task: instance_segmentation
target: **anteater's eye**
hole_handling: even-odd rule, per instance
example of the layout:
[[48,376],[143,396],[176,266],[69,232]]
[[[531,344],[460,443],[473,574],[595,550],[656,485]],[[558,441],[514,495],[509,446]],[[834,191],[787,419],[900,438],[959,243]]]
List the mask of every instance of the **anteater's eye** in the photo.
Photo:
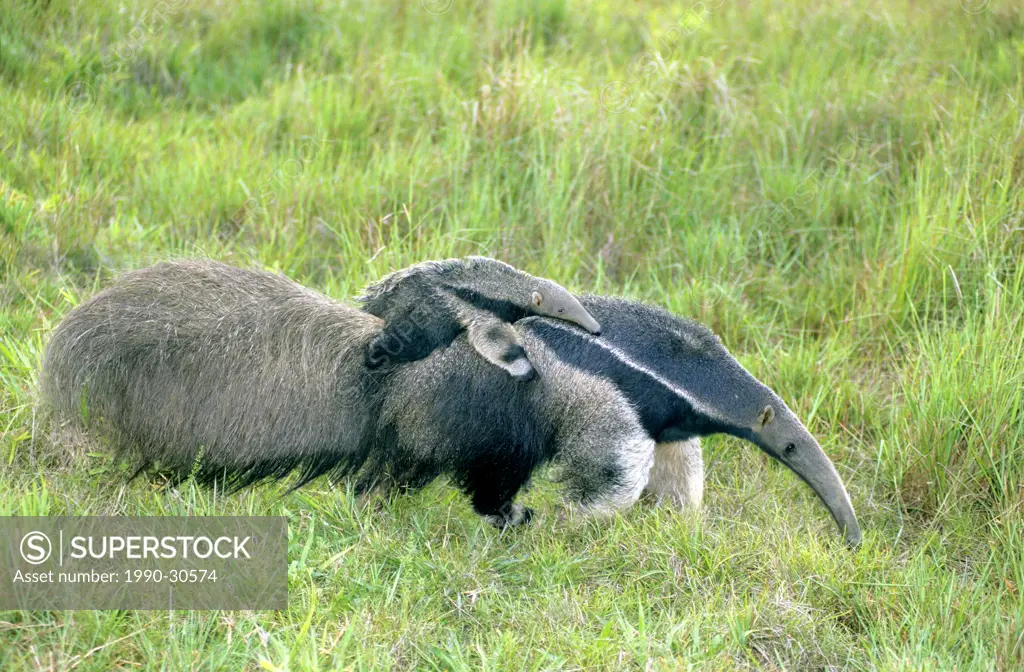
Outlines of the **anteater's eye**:
[[559,313],[564,313],[564,308],[560,308],[556,311]]
[[796,448],[796,447],[794,443],[790,443],[786,445],[785,450],[786,455],[790,455],[795,452]]

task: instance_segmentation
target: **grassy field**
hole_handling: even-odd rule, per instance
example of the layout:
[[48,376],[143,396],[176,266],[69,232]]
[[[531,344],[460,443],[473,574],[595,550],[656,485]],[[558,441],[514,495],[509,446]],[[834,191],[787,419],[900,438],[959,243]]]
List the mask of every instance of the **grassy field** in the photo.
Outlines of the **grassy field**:
[[[1024,94],[1024,9],[1009,0],[881,0],[656,2],[292,0],[0,1],[0,515],[257,513],[289,517],[290,607],[283,612],[0,612],[0,669],[737,669],[1019,669],[1024,663]],[[49,332],[67,312],[125,270],[171,257],[199,256],[274,269],[338,298],[352,297],[367,282],[413,261],[474,253],[494,256],[578,290],[629,295],[708,323],[740,361],[787,400],[832,456],[849,489],[866,537],[859,553],[847,551],[811,490],[750,446],[724,437],[706,440],[706,504],[698,516],[642,505],[608,521],[560,522],[554,514],[558,490],[543,479],[524,498],[540,518],[528,528],[500,534],[480,522],[460,495],[442,482],[406,499],[363,502],[321,480],[293,495],[273,486],[226,498],[187,484],[177,489],[139,479],[125,486],[122,468],[102,450],[52,441],[46,417],[36,412],[38,368]]]

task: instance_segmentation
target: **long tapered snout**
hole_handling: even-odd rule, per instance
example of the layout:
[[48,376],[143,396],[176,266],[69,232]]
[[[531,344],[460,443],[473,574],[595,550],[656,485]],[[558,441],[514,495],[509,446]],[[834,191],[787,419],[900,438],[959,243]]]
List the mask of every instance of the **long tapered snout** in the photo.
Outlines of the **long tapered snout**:
[[601,324],[587,312],[584,309],[582,314],[579,318],[579,324],[589,332],[595,335],[601,335]]
[[777,419],[766,408],[767,420],[760,429],[757,442],[763,450],[796,473],[817,495],[836,521],[839,530],[851,547],[860,545],[860,528],[850,498],[835,466],[797,417],[785,409]]
[[804,449],[804,455],[794,456],[785,461],[786,465],[805,481],[816,493],[829,511],[850,547],[857,547],[861,542],[862,534],[848,494],[833,464],[818,445],[814,441],[814,449]]
[[792,413],[784,408],[777,417],[767,407],[762,415],[762,427],[756,433],[756,441],[764,450],[784,464],[810,486],[827,508],[850,547],[856,547],[861,543],[862,535],[851,501],[844,485],[833,464],[813,437]]
[[579,302],[576,298],[566,292],[566,296],[560,298],[560,300],[553,302],[553,307],[556,312],[552,316],[557,318],[575,323],[595,335],[600,335],[601,331],[601,325]]
[[546,283],[539,290],[534,292],[532,298],[533,310],[535,314],[554,318],[576,324],[594,335],[601,335],[601,325],[583,306],[575,297],[566,290],[553,283]]

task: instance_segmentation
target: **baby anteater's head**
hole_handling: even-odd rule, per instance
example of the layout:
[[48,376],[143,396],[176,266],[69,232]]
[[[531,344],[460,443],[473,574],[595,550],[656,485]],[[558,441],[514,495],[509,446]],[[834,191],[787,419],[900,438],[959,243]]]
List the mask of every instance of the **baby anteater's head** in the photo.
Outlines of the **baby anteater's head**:
[[530,299],[530,310],[534,315],[545,316],[566,321],[576,324],[593,334],[597,335],[601,334],[601,327],[597,320],[583,307],[577,299],[564,288],[554,282],[538,278]]

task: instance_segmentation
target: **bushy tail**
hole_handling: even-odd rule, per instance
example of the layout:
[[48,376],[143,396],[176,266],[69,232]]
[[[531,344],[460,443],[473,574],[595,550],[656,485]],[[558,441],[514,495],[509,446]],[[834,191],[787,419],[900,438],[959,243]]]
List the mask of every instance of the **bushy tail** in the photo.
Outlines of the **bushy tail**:
[[369,449],[379,395],[373,377],[362,363],[367,345],[380,328],[380,320],[271,273],[240,269],[213,262],[177,261],[125,274],[117,283],[71,312],[55,330],[45,353],[41,388],[58,421],[83,423],[106,433],[117,448],[132,453],[143,467],[154,465],[207,482],[218,480],[234,488],[299,471],[297,486],[327,472],[349,473],[361,466]]

